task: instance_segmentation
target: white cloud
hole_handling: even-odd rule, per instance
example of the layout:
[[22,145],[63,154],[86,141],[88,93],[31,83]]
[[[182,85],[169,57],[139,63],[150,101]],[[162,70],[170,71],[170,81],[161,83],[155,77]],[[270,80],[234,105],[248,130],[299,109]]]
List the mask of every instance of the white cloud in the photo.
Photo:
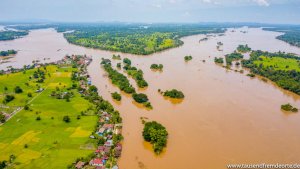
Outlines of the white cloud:
[[268,6],[271,4],[266,0],[252,0],[255,2],[259,5],[262,6]]

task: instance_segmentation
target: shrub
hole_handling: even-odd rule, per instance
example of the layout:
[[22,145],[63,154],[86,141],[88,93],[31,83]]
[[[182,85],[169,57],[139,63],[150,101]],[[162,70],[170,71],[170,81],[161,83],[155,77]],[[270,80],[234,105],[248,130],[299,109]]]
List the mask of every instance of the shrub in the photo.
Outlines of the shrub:
[[16,94],[17,93],[22,93],[24,91],[20,88],[22,87],[16,86],[14,90]]
[[111,93],[112,98],[118,101],[119,101],[123,98],[122,97],[119,93],[115,92],[113,93]]
[[71,120],[69,116],[64,116],[63,119],[63,121],[67,123],[71,122]]
[[16,98],[12,95],[6,95],[3,102],[5,104],[10,102]]
[[135,101],[139,103],[144,103],[148,101],[148,99],[147,95],[146,95],[142,93],[138,94],[136,93],[135,92],[132,96]]

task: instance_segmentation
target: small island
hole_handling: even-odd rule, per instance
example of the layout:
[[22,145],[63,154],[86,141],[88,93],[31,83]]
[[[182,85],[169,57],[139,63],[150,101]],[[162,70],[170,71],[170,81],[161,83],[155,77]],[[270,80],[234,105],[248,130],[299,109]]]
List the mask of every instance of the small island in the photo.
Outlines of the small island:
[[184,60],[187,62],[193,59],[194,58],[190,55],[186,56],[185,55]]
[[137,68],[133,66],[131,66],[131,60],[127,58],[124,58],[123,61],[124,65],[126,65],[122,68],[127,71],[126,72],[126,73],[133,78],[136,82],[138,87],[140,88],[144,88],[148,86],[148,84],[146,80],[144,79],[143,74],[144,74],[142,70]]
[[3,57],[17,54],[17,51],[13,50],[8,50],[6,51],[0,51],[0,57]]
[[149,69],[156,70],[162,71],[163,69],[163,65],[161,64],[153,64],[149,67],[151,68]]
[[146,94],[140,93],[136,93],[132,94],[133,99],[138,103],[144,104],[143,105],[147,108],[151,109],[153,108],[150,102],[149,101],[149,100]]
[[298,110],[297,108],[292,106],[292,105],[288,103],[288,104],[281,105],[281,109],[285,111],[291,112],[295,113],[299,111]]
[[112,98],[117,101],[121,101],[122,97],[121,94],[117,93],[119,92],[113,92],[115,93],[111,93]]
[[183,99],[185,97],[182,91],[177,90],[175,89],[171,89],[173,90],[168,90],[164,92],[163,91],[163,96],[164,96],[176,99]]
[[251,49],[247,44],[245,45],[240,45],[237,47],[237,51],[241,53],[246,53],[251,51]]
[[214,60],[215,63],[223,64],[224,63],[224,59],[220,57],[219,58],[215,57]]
[[144,140],[151,143],[153,147],[153,149],[156,154],[160,154],[162,151],[165,146],[166,148],[167,143],[168,133],[165,127],[159,123],[155,121],[151,121],[153,122],[145,122],[143,132],[143,136]]

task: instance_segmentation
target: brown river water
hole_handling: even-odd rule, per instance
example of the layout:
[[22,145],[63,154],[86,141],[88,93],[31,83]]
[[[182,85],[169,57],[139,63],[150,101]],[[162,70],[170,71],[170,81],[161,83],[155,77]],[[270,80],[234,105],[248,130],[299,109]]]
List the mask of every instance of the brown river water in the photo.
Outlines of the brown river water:
[[[229,31],[223,36],[209,37],[208,41],[199,42],[205,35],[198,35],[183,38],[184,44],[183,46],[147,56],[140,56],[90,49],[69,44],[63,37],[63,35],[51,29],[31,31],[29,35],[24,38],[11,41],[0,42],[0,50],[12,49],[19,50],[18,54],[13,58],[11,62],[0,65],[1,70],[10,65],[20,67],[37,59],[44,61],[43,58],[51,58],[45,62],[58,60],[66,54],[83,54],[92,55],[94,60],[88,69],[91,75],[93,84],[97,86],[101,95],[112,103],[120,111],[123,118],[123,132],[124,138],[122,156],[119,161],[120,168],[125,169],[221,169],[226,168],[226,164],[239,163],[299,163],[300,149],[300,114],[288,114],[280,111],[280,105],[288,102],[300,108],[300,97],[277,87],[270,82],[264,82],[258,78],[251,79],[244,74],[226,70],[213,62],[214,57],[220,57],[233,51],[240,44],[248,44],[253,49],[259,49],[274,52],[278,50],[300,54],[300,48],[293,47],[284,42],[275,39],[280,33],[264,31],[258,28],[241,28],[234,32]],[[111,58],[112,54],[119,54],[132,60],[133,64],[144,71],[144,76],[149,85],[148,89],[138,90],[147,94],[154,108],[150,111],[144,109],[134,103],[131,97],[124,94],[121,103],[112,100],[110,93],[119,90],[116,86],[112,85],[99,63],[101,57]],[[139,117],[147,117],[151,120],[155,120],[163,124],[169,132],[168,144],[166,150],[159,156],[154,155],[149,144],[144,142],[141,134],[143,126]],[[173,103],[163,98],[156,90],[160,89],[165,90],[174,88],[183,91],[186,97],[181,103]],[[154,72],[149,69],[152,63],[164,64],[164,72]],[[220,41],[224,43],[223,51],[217,51],[216,44]],[[182,59],[186,55],[193,55],[193,60],[187,63]],[[249,33],[241,33],[240,30],[247,30]],[[136,86],[135,82],[131,79],[132,84]],[[114,66],[119,61],[113,61]],[[205,64],[202,60],[206,60]]]

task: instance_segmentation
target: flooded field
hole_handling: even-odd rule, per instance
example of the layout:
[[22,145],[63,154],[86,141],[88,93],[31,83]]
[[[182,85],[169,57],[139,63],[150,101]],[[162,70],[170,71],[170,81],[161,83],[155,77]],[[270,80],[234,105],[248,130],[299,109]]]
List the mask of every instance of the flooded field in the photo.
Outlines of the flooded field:
[[[43,62],[48,62],[58,60],[66,54],[83,54],[92,55],[94,60],[88,68],[92,78],[92,83],[97,86],[101,95],[112,103],[120,111],[123,118],[123,131],[124,139],[122,156],[119,163],[121,169],[136,169],[140,168],[149,169],[199,169],[219,169],[226,168],[226,164],[235,163],[292,163],[299,162],[300,149],[299,145],[300,137],[300,114],[285,114],[280,109],[280,104],[290,103],[299,107],[300,103],[300,96],[285,91],[268,82],[264,82],[257,78],[252,79],[243,74],[227,70],[214,63],[214,57],[221,57],[235,50],[239,44],[247,44],[254,50],[260,49],[272,52],[283,51],[300,54],[300,48],[293,47],[274,38],[281,33],[263,31],[258,28],[241,28],[233,32],[228,30],[224,36],[212,36],[206,41],[198,42],[206,36],[200,35],[183,38],[184,46],[147,56],[140,56],[90,49],[69,44],[61,34],[52,29],[36,30],[24,38],[11,41],[0,41],[0,50],[16,49],[20,52],[9,62],[0,65],[0,69],[4,69],[9,66],[21,67],[25,64],[31,64],[34,59]],[[130,58],[135,66],[143,70],[145,79],[149,84],[149,88],[138,91],[147,94],[154,109],[150,111],[141,108],[133,102],[132,98],[122,93],[123,98],[120,103],[112,100],[110,93],[120,90],[112,84],[99,64],[102,57],[111,58],[112,54],[120,54],[122,58],[126,57]],[[139,117],[145,117],[159,122],[165,126],[170,134],[166,151],[160,156],[154,155],[149,144],[144,142],[141,134],[143,126]],[[166,90],[175,88],[184,92],[186,98],[180,103],[173,103],[163,98],[157,91],[159,89]],[[163,64],[164,68],[163,72],[154,72],[150,70],[150,65],[154,63]],[[185,55],[192,55],[194,59],[187,63],[183,60]],[[218,41],[223,43],[222,51],[218,51],[216,47]],[[131,78],[131,83],[137,88],[135,83]],[[242,34],[241,29],[249,32]],[[113,61],[113,66],[116,66],[117,61]]]

